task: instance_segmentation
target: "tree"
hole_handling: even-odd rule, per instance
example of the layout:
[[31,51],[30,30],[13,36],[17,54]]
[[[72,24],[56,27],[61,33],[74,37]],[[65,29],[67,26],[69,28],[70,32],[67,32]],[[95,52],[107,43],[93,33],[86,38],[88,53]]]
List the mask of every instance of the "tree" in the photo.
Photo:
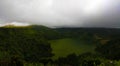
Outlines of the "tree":
[[74,53],[67,56],[67,63],[70,65],[75,66],[79,66],[79,60],[78,56]]
[[79,59],[77,55],[73,53],[74,54],[70,54],[66,57],[60,57],[54,62],[59,66],[79,66]]
[[12,57],[11,56],[11,60],[10,65],[13,66],[24,66],[23,62],[19,56],[15,55]]
[[119,52],[120,48],[120,39],[114,39],[110,41],[106,44],[102,45],[101,45],[96,48],[96,51],[100,53],[106,57],[107,59],[116,60],[120,60],[120,50]]
[[97,66],[101,64],[101,61],[102,57],[96,54],[89,53],[85,53],[80,55],[79,56],[79,61],[81,65],[82,66]]
[[[50,45],[46,39],[40,34],[39,33],[39,32],[35,30],[30,27],[12,27],[10,28],[0,28],[0,40],[1,38],[0,43],[0,50],[2,53],[6,52],[7,56],[10,56],[6,59],[10,58],[15,55],[19,55],[22,59],[28,62],[39,62],[41,59],[45,58],[49,58],[53,56],[52,49]],[[3,56],[2,57],[3,59]]]

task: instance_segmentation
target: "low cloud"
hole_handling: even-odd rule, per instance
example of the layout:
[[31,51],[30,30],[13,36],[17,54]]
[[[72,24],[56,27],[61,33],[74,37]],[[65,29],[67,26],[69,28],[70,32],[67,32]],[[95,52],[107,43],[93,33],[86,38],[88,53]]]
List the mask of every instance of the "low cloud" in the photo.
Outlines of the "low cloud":
[[1,24],[15,22],[22,22],[30,24],[36,24],[43,25],[51,27],[58,27],[62,26],[75,27],[120,27],[120,13],[119,15],[120,7],[120,1],[118,0],[1,0],[0,3],[0,22]]

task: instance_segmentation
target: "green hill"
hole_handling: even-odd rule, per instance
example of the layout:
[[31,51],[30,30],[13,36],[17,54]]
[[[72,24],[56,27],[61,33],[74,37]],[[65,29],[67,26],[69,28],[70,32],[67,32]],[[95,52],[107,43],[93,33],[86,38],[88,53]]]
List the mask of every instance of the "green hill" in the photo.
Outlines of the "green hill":
[[1,27],[0,30],[0,61],[5,60],[10,60],[12,56],[13,57],[20,56],[18,57],[26,61],[31,62],[35,62],[39,61],[44,58],[48,58],[53,56],[51,45],[49,44],[47,40],[49,39],[53,39],[52,38],[48,38],[49,36],[48,37],[47,33],[45,35],[45,30],[44,32],[43,29],[48,31],[46,32],[49,32],[53,33],[54,35],[54,30],[52,31],[51,29],[41,26],[43,27],[39,27],[39,29],[42,29],[42,30],[38,30],[33,26],[21,27],[16,27],[13,26],[9,27]]

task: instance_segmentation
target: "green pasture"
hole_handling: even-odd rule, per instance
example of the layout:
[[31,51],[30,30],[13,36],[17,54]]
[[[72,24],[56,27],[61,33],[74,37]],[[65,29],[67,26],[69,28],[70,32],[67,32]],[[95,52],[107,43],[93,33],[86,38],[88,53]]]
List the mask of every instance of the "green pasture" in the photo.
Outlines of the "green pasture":
[[81,40],[70,38],[66,38],[64,39],[52,40],[50,41],[53,51],[54,55],[55,54],[54,58],[63,57],[67,56],[69,54],[73,53],[80,54],[88,52],[94,52],[95,46],[96,45],[90,44],[88,42],[88,44],[85,42]]

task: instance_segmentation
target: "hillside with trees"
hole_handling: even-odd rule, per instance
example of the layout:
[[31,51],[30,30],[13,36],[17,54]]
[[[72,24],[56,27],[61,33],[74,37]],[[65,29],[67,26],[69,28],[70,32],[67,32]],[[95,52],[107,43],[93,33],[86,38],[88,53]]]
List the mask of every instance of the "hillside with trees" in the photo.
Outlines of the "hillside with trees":
[[[120,43],[120,29],[111,28],[107,29],[109,28],[49,28],[44,26],[30,25],[32,26],[20,27],[10,26],[0,27],[0,65],[3,66],[30,66],[28,65],[35,66],[41,66],[41,64],[45,66],[85,66],[102,66],[102,62],[104,66],[117,66],[114,62],[120,60]],[[65,57],[62,56],[56,59],[52,58],[55,56],[55,53],[53,53],[53,49],[55,48],[51,47],[51,43],[48,41],[54,40],[63,39],[66,38],[71,38],[77,40],[79,40],[85,42],[85,44],[93,45],[96,46],[94,50],[96,51],[93,53],[89,52],[80,54],[74,54],[76,53],[69,54]],[[89,50],[91,49],[85,48]],[[68,47],[70,46],[68,45],[67,45]],[[64,52],[66,51],[61,51]],[[63,45],[62,43],[61,45]]]

